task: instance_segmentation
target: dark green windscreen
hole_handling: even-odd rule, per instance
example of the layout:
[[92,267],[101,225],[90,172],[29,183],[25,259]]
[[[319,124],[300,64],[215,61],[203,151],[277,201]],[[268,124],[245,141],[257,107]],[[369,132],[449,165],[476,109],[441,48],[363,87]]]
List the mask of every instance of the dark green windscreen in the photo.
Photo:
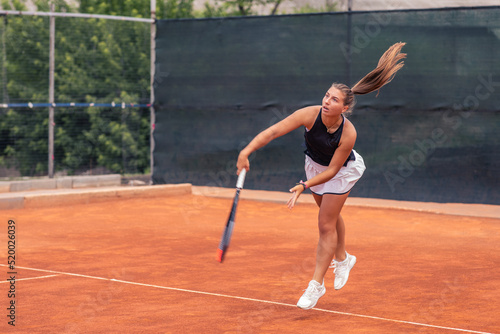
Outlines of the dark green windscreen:
[[[484,203],[499,204],[500,139],[500,6],[487,8],[338,13],[284,16],[158,21],[155,87],[156,122],[153,179],[155,183],[191,182],[195,185],[235,187],[235,165],[239,150],[261,131],[302,107],[320,103],[325,92],[334,81],[352,85],[376,66],[381,54],[394,42],[407,42],[402,51],[408,54],[404,67],[389,84],[376,93],[357,97],[357,105],[350,119],[357,128],[358,137],[355,148],[364,158],[367,168],[365,174],[351,192],[351,196],[423,201]],[[286,191],[304,177],[303,128],[274,141],[253,155],[245,188]]]

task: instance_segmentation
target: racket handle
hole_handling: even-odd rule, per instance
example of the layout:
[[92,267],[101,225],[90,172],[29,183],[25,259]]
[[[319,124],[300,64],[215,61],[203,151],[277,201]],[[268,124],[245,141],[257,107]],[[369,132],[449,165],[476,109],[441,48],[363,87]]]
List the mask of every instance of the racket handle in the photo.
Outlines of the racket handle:
[[243,186],[245,179],[246,174],[246,170],[244,167],[240,172],[236,185],[236,188],[241,189],[243,188]]

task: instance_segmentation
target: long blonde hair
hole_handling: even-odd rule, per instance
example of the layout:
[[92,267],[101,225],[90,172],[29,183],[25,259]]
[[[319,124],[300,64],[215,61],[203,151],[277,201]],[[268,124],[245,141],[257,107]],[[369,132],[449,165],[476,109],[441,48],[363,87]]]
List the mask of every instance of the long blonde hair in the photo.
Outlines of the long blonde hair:
[[338,83],[331,84],[332,86],[340,90],[345,96],[344,101],[344,105],[348,105],[349,107],[346,113],[351,113],[356,102],[354,95],[361,95],[370,93],[381,88],[393,79],[397,71],[401,69],[404,65],[404,61],[398,62],[406,57],[406,54],[400,52],[405,43],[400,42],[393,45],[383,54],[378,63],[377,67],[360,80],[351,88],[344,84]]

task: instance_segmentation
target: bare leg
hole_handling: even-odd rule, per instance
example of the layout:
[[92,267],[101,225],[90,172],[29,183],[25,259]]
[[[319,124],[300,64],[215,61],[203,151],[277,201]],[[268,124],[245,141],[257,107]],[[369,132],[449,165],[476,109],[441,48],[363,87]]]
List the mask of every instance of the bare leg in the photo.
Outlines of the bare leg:
[[319,206],[317,207],[321,207],[322,198],[323,198],[322,196],[314,194],[315,193],[312,193],[314,200],[315,198],[316,204]]
[[342,217],[340,213],[337,220],[336,228],[337,226],[337,247],[335,253],[335,259],[340,262],[344,260],[345,260],[346,256],[345,239],[345,225]]
[[[335,259],[340,262],[344,260],[345,260],[345,251],[346,253],[345,244],[345,225],[342,217],[340,213],[337,222],[337,247],[335,253]],[[313,193],[312,195],[316,202],[319,208],[321,205],[323,196],[317,195]]]
[[[321,284],[339,245],[339,239],[340,241],[340,245],[344,252],[343,257],[345,257],[345,228],[343,220],[340,216],[340,212],[347,198],[349,193],[342,195],[338,195],[326,194],[322,196],[321,201],[317,202],[320,206],[318,222],[319,234],[319,240],[317,249],[316,266],[313,279]],[[337,226],[341,227],[337,232]]]

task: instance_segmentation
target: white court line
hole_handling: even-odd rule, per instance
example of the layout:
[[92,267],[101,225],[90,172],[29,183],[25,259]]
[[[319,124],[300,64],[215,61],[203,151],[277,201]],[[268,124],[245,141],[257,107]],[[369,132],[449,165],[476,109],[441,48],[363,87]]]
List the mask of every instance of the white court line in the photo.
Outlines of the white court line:
[[[112,279],[104,278],[100,278],[100,277],[84,275],[80,274],[76,274],[64,272],[55,271],[42,269],[30,268],[26,267],[16,266],[16,268],[30,270],[34,271],[38,271],[52,273],[65,275],[81,277],[95,279],[106,280],[110,280]],[[0,264],[0,266],[2,266],[6,267],[9,265]]]
[[[17,268],[36,271],[46,272],[79,277],[109,281],[127,284],[175,291],[184,292],[221,297],[256,302],[277,305],[297,308],[297,306],[293,304],[284,303],[264,300],[238,296],[207,292],[186,289],[162,286],[142,283],[113,279],[99,277],[86,275],[63,272],[17,266]],[[494,333],[485,332],[449,327],[433,325],[415,322],[400,320],[386,318],[359,314],[317,308],[313,308],[309,311],[316,311],[363,318],[378,320],[397,323],[441,329],[470,333],[483,334],[492,334]],[[6,266],[8,265],[0,264],[0,266]]]
[[[31,280],[38,279],[54,277],[59,276],[57,275],[46,275],[48,276],[33,277],[29,278],[15,279],[15,282],[27,280]],[[4,281],[0,281],[0,283],[10,283],[9,279]]]

